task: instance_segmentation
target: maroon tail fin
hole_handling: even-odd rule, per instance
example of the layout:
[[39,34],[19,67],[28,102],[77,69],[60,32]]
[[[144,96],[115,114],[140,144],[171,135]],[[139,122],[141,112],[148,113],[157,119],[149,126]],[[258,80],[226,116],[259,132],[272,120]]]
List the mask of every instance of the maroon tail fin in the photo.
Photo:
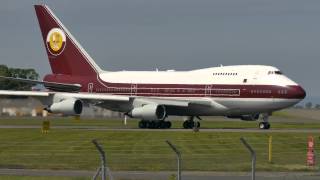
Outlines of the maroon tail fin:
[[54,14],[48,6],[44,5],[35,5],[35,9],[38,20],[42,34],[43,39],[44,43],[47,53],[49,61],[53,74],[62,74],[76,76],[90,76],[98,74],[101,70],[97,64],[93,60],[90,56],[82,47],[71,34],[61,22]]

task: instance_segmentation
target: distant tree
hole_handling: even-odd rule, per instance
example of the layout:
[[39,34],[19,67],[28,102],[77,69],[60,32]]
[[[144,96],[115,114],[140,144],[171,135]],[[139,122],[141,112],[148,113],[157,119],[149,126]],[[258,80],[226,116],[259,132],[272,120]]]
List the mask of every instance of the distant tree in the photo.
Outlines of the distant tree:
[[[9,70],[7,66],[5,65],[0,65],[0,76],[10,76]],[[9,82],[6,80],[1,80],[0,78],[0,89],[7,89],[7,86]]]
[[313,104],[311,103],[313,102],[309,102],[305,104],[305,108],[310,109],[311,109]]
[[316,109],[320,109],[320,104],[316,104],[314,108]]
[[[39,77],[38,73],[33,69],[27,69],[13,68],[9,68],[5,65],[0,65],[0,75],[3,76],[19,78],[28,79],[38,79]],[[32,84],[19,82],[6,80],[0,80],[0,89],[11,90],[31,90],[31,87],[34,85]]]
[[294,106],[295,109],[303,109],[303,106],[299,105]]

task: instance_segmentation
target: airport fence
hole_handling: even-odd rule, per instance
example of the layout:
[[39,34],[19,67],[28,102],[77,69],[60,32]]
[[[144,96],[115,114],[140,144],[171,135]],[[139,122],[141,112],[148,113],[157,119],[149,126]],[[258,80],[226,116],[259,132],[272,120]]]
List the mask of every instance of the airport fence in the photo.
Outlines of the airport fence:
[[[250,172],[251,168],[250,155],[240,142],[239,138],[243,136],[256,152],[256,165],[257,171],[319,171],[319,162],[313,167],[306,166],[307,150],[307,141],[309,134],[305,133],[273,133],[273,146],[272,163],[269,162],[269,134],[265,133],[217,133],[201,132],[197,133],[189,132],[149,132],[105,131],[55,130],[46,134],[41,134],[35,130],[22,129],[24,130],[2,130],[0,149],[0,167],[13,168],[40,169],[65,169],[90,170],[95,171],[99,165],[100,161],[97,151],[90,141],[96,137],[101,143],[108,157],[108,165],[112,171],[124,170],[145,171],[174,171],[177,169],[176,164],[176,156],[168,146],[165,140],[169,139],[171,143],[177,147],[181,153],[183,171],[243,171]],[[317,143],[320,134],[313,134],[317,138],[315,149],[316,154],[320,152],[320,148]]]

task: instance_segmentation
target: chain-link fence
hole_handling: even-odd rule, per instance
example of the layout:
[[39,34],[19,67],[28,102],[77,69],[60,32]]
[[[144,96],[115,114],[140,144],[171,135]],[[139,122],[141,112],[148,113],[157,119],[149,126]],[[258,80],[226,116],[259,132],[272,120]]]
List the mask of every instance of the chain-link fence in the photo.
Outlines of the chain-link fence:
[[[310,135],[315,136],[315,152],[320,152],[318,144],[320,134],[296,133],[269,133],[265,132],[261,133],[239,132],[201,132],[195,133],[188,131],[181,132],[169,131],[132,131],[128,130],[118,131],[114,130],[110,131],[77,130],[69,129],[56,129],[52,130],[47,134],[42,134],[36,129],[2,129],[0,139],[0,167],[5,168],[48,169],[65,170],[70,169],[95,171],[100,164],[99,157],[95,148],[90,141],[96,137],[103,146],[108,158],[108,166],[113,171],[127,170],[132,171],[175,171],[177,167],[175,155],[165,142],[167,139],[178,148],[182,155],[182,171],[235,171],[250,172],[251,168],[250,154],[241,143],[239,138],[243,136],[256,152],[257,159],[256,164],[257,171],[319,171],[319,162],[313,167],[306,166],[307,150],[307,140]],[[272,163],[268,162],[269,154],[269,136],[273,135],[272,150]]]

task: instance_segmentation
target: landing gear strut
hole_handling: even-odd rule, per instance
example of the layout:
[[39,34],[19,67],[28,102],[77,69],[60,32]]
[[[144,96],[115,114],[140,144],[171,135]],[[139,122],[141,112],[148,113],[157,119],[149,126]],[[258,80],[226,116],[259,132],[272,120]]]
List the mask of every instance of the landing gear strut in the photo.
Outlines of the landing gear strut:
[[196,121],[194,121],[194,116],[189,116],[183,123],[183,128],[186,129],[191,129],[195,128],[196,129],[200,128],[200,122]]
[[269,122],[269,114],[262,114],[262,121],[264,121],[259,123],[259,128],[262,129],[270,129],[271,126]]
[[145,120],[140,120],[138,124],[139,128],[146,129],[144,128],[155,129],[166,129],[171,128],[172,125],[170,121],[158,120],[151,120],[153,121]]

